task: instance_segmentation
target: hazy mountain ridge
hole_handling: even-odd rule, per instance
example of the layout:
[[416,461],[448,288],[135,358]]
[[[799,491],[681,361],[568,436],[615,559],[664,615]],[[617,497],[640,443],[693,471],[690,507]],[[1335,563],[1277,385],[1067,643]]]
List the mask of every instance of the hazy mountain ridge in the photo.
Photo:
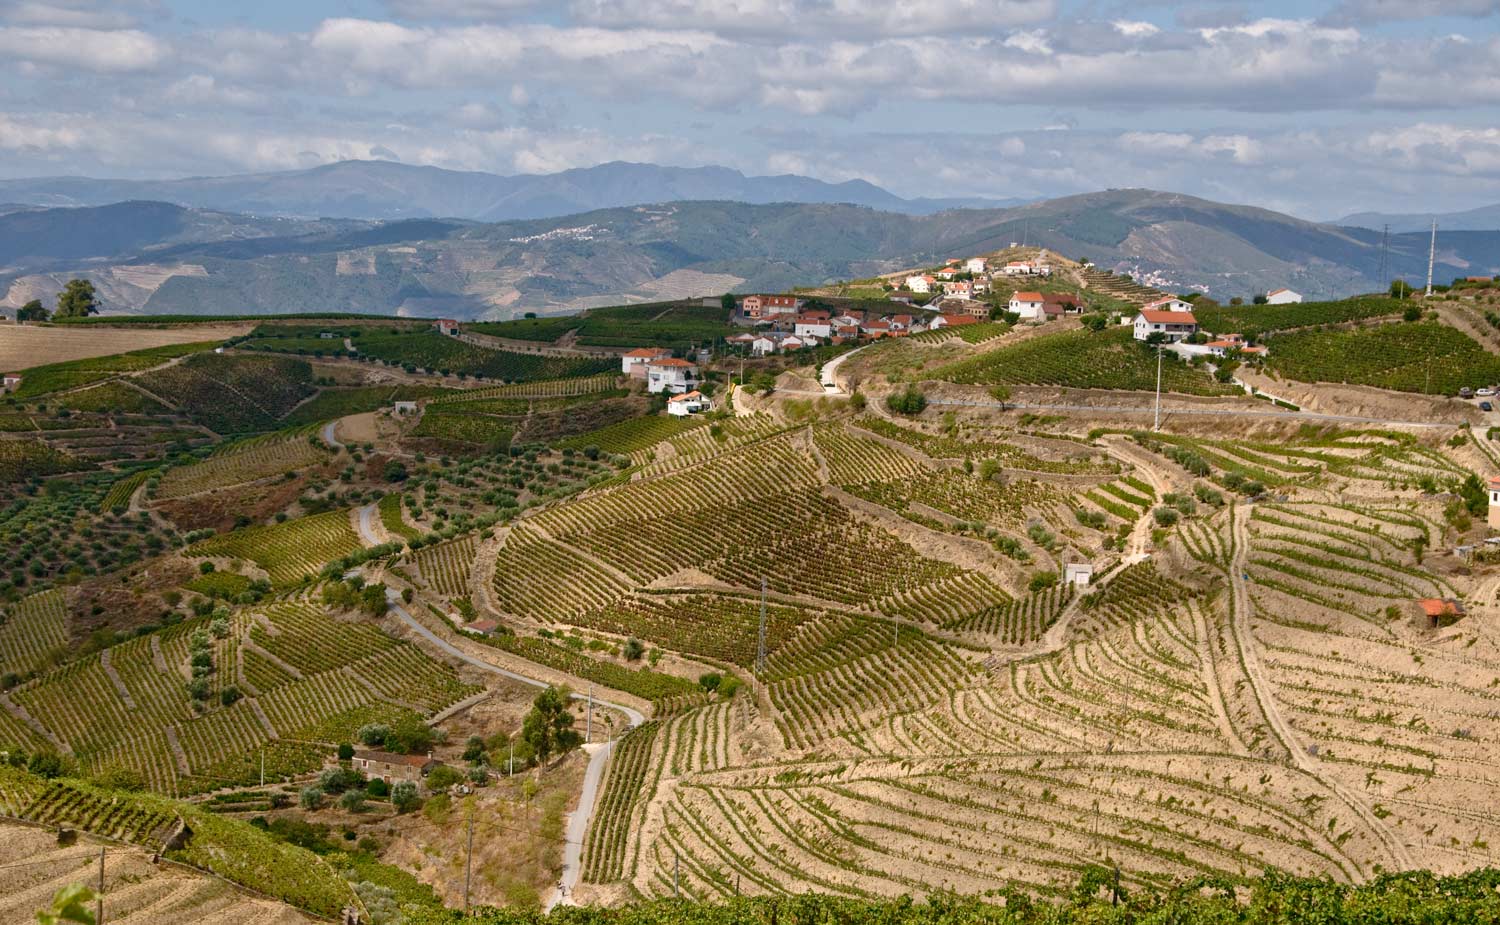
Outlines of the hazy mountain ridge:
[[[737,291],[773,291],[931,264],[944,258],[989,253],[1022,241],[1136,276],[1167,290],[1200,290],[1225,299],[1287,286],[1315,299],[1379,289],[1381,233],[1365,229],[1316,224],[1261,209],[1148,190],[1109,190],[1005,209],[957,210],[920,217],[843,204],[768,204],[698,201],[606,209],[558,218],[489,223],[424,218],[390,222],[261,220],[149,203],[126,203],[94,210],[33,210],[0,215],[0,304],[12,308],[35,296],[48,299],[76,272],[96,280],[108,307],[118,311],[195,314],[345,310],[465,317],[505,317],[521,311],[560,312],[611,302]],[[1437,279],[1500,272],[1500,232],[1440,232]],[[1389,245],[1389,275],[1421,280],[1426,275],[1427,234],[1392,235]],[[68,234],[85,214],[95,228],[75,239]]]
[[780,202],[848,203],[908,214],[927,214],[951,208],[1008,206],[1020,200],[950,199],[904,199],[860,179],[835,184],[797,175],[750,177],[725,167],[686,168],[617,162],[547,174],[511,176],[378,161],[342,161],[305,170],[159,181],[108,180],[68,177],[0,181],[0,200],[54,207],[94,206],[126,200],[156,200],[189,207],[263,215],[388,220],[419,217],[501,221],[555,217],[600,209],[681,200],[728,200],[760,204]]
[[1480,231],[1500,230],[1500,203],[1459,212],[1445,213],[1390,213],[1368,212],[1351,214],[1339,220],[1339,224],[1355,226],[1377,230],[1389,225],[1391,231],[1399,233],[1429,231],[1433,220],[1437,221],[1440,230],[1459,231],[1463,230]]

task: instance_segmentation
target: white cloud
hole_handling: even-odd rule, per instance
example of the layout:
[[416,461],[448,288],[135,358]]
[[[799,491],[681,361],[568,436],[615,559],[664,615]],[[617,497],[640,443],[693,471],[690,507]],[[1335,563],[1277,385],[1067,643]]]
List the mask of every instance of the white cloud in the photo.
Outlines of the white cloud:
[[121,73],[154,69],[167,57],[168,47],[165,42],[139,29],[110,30],[56,26],[38,27],[0,27],[0,57],[28,62],[46,67],[88,72]]
[[570,11],[581,22],[616,27],[691,28],[711,30],[725,35],[788,40],[804,40],[809,36],[860,38],[892,36],[988,33],[1049,21],[1057,16],[1057,0],[928,0],[924,3],[892,2],[885,0],[572,0]]
[[165,12],[159,0],[113,0],[107,4],[91,0],[0,0],[0,21],[21,25],[65,26],[98,29],[124,29],[138,25],[142,17],[159,17]]

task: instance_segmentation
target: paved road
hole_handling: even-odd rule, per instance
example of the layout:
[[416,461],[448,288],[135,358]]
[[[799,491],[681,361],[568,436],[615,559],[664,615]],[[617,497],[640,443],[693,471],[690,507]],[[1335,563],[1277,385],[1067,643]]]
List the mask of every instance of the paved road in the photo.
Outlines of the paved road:
[[323,441],[333,449],[341,449],[344,445],[336,439],[337,420],[331,421],[324,425],[321,431],[321,437]]
[[[614,741],[587,746],[590,755],[577,809],[569,815],[565,833],[564,858],[559,890],[555,890],[545,906],[549,910],[558,904],[571,902],[571,895],[580,878],[582,846],[592,817],[603,772],[614,747]],[[508,670],[471,656],[447,642],[411,616],[394,590],[388,590],[387,597],[391,612],[402,622],[442,651],[471,665],[517,682],[539,688],[546,688],[550,683]],[[594,698],[595,705],[623,712],[627,716],[629,729],[634,729],[645,721],[644,715],[633,708]],[[576,700],[587,700],[587,695],[574,692],[571,697]]]
[[835,378],[836,372],[845,360],[867,348],[859,347],[833,358],[822,366],[820,379],[826,394],[831,395],[840,395],[845,393]]
[[[1373,424],[1452,429],[1456,424],[1427,421],[1414,421],[1284,410],[1164,407],[1160,410],[1163,417],[1180,416],[1259,417],[1361,424]],[[1111,407],[1065,404],[1030,403],[1020,402],[966,401],[947,399],[930,399],[928,404],[943,406],[985,407],[1005,410],[1082,412],[1100,414],[1125,414],[1154,415],[1154,407]]]
[[384,542],[375,528],[374,521],[377,511],[377,503],[370,503],[358,509],[358,531],[363,542],[370,546],[380,545]]

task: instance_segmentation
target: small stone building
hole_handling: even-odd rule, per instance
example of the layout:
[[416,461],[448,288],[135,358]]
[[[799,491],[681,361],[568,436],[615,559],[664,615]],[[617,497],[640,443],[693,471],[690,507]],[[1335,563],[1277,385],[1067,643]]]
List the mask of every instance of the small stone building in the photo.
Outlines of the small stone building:
[[1438,629],[1450,626],[1466,615],[1463,603],[1456,599],[1422,599],[1417,602],[1417,621],[1424,629]]
[[404,780],[418,783],[433,769],[443,764],[430,755],[405,755],[376,750],[355,751],[351,762],[353,769],[362,772],[370,777],[379,777],[389,781],[397,781]]

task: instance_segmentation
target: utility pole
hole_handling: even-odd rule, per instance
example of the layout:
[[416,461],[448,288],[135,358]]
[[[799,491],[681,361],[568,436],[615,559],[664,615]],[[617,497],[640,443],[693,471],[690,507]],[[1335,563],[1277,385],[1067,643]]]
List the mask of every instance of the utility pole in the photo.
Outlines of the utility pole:
[[263,789],[265,785],[265,758],[264,747],[260,751],[260,785]]
[[508,773],[509,777],[513,778],[514,772],[514,746],[513,741],[509,744]]
[[674,865],[673,882],[674,898],[680,898],[680,854],[674,850]]
[[765,672],[766,650],[766,578],[761,576],[761,588],[757,655],[755,672],[758,687]]
[[105,882],[105,848],[101,847],[99,852],[98,881],[96,900],[96,913],[95,917],[96,925],[103,925],[104,919],[104,912],[103,901]]
[[1163,358],[1162,347],[1159,343],[1158,348],[1158,358],[1156,382],[1155,404],[1153,432],[1159,432],[1160,426],[1161,392],[1162,364]]
[[1379,276],[1378,277],[1382,286],[1388,288],[1390,282],[1387,275],[1388,271],[1388,246],[1389,224],[1384,224],[1382,233]]
[[474,805],[471,797],[468,807],[467,842],[464,889],[464,910],[467,915],[470,908],[470,892],[472,865],[473,827]]
[[593,696],[593,685],[591,681],[589,688],[586,719],[586,743],[592,743],[592,718]]
[[1430,298],[1433,294],[1433,279],[1437,225],[1435,218],[1432,223],[1429,253],[1429,259],[1427,271],[1427,279],[1425,293],[1425,297]]

